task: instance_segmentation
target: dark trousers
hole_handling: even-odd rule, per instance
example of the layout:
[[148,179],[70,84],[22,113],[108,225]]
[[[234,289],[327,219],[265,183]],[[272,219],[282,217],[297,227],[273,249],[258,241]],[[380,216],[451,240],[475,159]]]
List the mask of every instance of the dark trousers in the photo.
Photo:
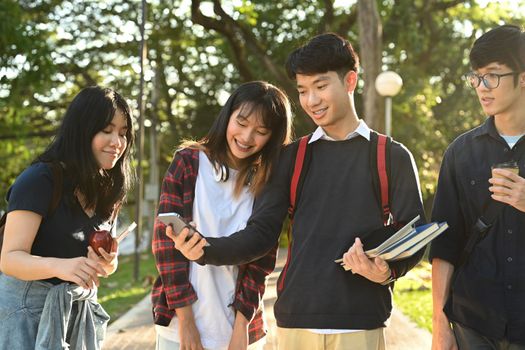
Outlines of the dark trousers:
[[525,350],[525,345],[509,343],[507,339],[499,340],[495,340],[482,335],[471,329],[460,325],[457,323],[453,323],[453,329],[459,350]]

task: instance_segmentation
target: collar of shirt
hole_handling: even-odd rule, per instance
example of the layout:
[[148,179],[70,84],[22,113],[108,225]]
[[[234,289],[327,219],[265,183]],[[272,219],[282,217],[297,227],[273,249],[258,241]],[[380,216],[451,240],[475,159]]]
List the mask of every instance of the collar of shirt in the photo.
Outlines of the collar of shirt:
[[[495,120],[494,116],[489,116],[484,123],[474,130],[474,134],[473,134],[475,138],[482,136],[487,135],[505,144],[509,144],[502,135],[500,135],[495,125]],[[515,144],[522,143],[523,134]],[[511,148],[514,148],[512,147],[508,146]]]
[[[364,121],[360,119],[359,124],[355,130],[351,132],[346,136],[344,140],[348,140],[352,138],[356,137],[360,135],[369,141],[370,139],[370,129]],[[320,139],[331,141],[337,141],[326,134],[324,130],[319,126],[314,132],[309,140],[309,144],[314,142]]]
[[482,136],[484,135],[488,135],[496,139],[501,139],[501,137],[498,132],[495,126],[494,118],[495,117],[491,116],[490,117],[486,119],[484,123],[478,127],[475,131],[474,137]]

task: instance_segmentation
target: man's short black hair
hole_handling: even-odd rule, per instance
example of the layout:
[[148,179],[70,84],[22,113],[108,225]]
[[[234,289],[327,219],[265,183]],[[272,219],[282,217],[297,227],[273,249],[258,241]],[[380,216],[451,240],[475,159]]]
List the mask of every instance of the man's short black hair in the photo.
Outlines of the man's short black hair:
[[487,32],[477,39],[474,43],[470,53],[470,62],[473,69],[478,69],[484,67],[493,62],[495,62],[506,65],[514,71],[519,72],[525,71],[525,34],[518,26],[510,25],[502,25]]
[[311,75],[333,71],[337,72],[341,79],[348,71],[352,70],[357,72],[359,64],[358,57],[349,41],[334,33],[326,33],[314,37],[309,42],[293,51],[289,56],[286,63],[286,68],[288,76],[292,79],[296,79],[297,74]]

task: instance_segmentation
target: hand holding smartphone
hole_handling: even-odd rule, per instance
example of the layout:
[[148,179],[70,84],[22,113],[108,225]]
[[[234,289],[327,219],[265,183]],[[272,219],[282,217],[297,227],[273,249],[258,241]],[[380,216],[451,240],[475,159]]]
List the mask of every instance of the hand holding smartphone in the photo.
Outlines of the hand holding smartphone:
[[172,225],[175,235],[178,236],[183,228],[188,228],[189,232],[187,238],[187,239],[191,238],[194,233],[197,232],[196,229],[189,224],[184,221],[180,215],[174,212],[169,213],[162,213],[158,214],[158,219],[166,225],[166,226],[170,224]]
[[[203,236],[193,226],[188,223],[178,214],[174,212],[168,213],[162,213],[158,214],[158,218],[163,224],[167,225],[171,224],[172,225],[175,236],[178,236],[182,230],[182,229],[187,228],[190,230],[186,238],[186,242],[192,237],[194,233],[198,233],[202,238]],[[205,246],[209,246],[209,243],[206,243]]]

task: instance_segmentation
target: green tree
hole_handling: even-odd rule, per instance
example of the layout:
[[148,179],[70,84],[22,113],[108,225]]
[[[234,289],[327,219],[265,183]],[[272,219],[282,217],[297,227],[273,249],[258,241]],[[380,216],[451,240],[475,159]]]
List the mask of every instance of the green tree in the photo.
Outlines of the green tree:
[[4,171],[0,172],[0,195],[4,198],[8,185],[12,183],[15,177],[27,164],[35,149],[41,149],[47,143],[53,132],[54,111],[61,102],[49,101],[38,103],[39,94],[51,88],[52,84],[50,78],[56,71],[51,58],[51,50],[47,43],[50,33],[45,27],[41,25],[52,4],[35,4],[23,1],[3,0],[0,5],[0,160],[3,164]]
[[461,133],[483,121],[485,117],[482,113],[473,90],[465,86],[462,75],[469,70],[468,59],[468,52],[476,36],[488,29],[504,22],[520,23],[514,12],[503,5],[491,2],[483,8],[475,1],[396,1],[394,6],[383,6],[382,11],[384,41],[383,64],[387,67],[396,71],[404,78],[404,86],[400,95],[394,98],[394,118],[393,135],[404,143],[412,150],[419,167],[424,198],[430,201],[434,192],[441,158],[446,146]]
[[[227,95],[241,82],[254,79],[263,79],[282,86],[295,101],[295,129],[299,136],[313,129],[313,125],[299,108],[294,83],[288,80],[283,69],[286,58],[290,51],[314,35],[326,31],[334,31],[348,38],[360,53],[359,10],[364,21],[368,17],[357,1],[325,1],[286,0],[275,2],[263,0],[240,1],[198,0],[149,0],[148,4],[146,82],[146,135],[155,134],[157,138],[152,146],[147,138],[145,154],[158,144],[160,159],[145,162],[147,177],[150,165],[159,165],[161,177],[176,147],[183,138],[203,136]],[[138,96],[139,29],[140,2],[119,0],[74,2],[63,0],[18,1],[4,0],[0,4],[0,158],[5,164],[1,177],[0,197],[4,195],[14,178],[49,141],[69,101],[83,86],[95,84],[113,86],[133,102]],[[460,133],[484,119],[472,91],[464,86],[460,76],[469,69],[466,54],[475,37],[487,29],[504,22],[524,23],[522,12],[505,8],[505,4],[489,2],[484,8],[475,0],[378,0],[376,4],[379,17],[377,23],[382,67],[371,64],[366,51],[361,53],[363,72],[356,99],[358,113],[381,130],[382,122],[381,99],[375,98],[376,112],[369,112],[362,94],[373,95],[373,89],[367,91],[375,74],[383,69],[395,70],[404,78],[404,86],[400,94],[394,98],[393,135],[411,149],[418,164],[425,198],[431,199],[442,154],[447,144]]]

